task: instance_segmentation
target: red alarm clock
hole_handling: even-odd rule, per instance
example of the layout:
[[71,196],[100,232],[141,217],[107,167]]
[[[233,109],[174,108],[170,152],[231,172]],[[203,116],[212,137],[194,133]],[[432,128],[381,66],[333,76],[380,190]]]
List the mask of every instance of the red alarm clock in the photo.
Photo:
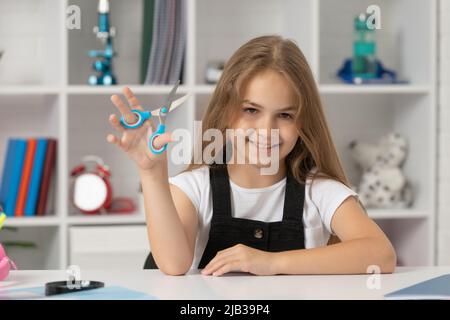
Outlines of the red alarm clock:
[[[113,194],[111,185],[109,179],[111,174],[108,166],[104,164],[103,160],[99,156],[87,155],[82,160],[82,164],[72,169],[71,176],[73,178],[72,189],[72,204],[81,212],[87,214],[96,214],[104,212],[133,212],[136,208],[130,198],[119,198],[113,199]],[[89,168],[87,163],[94,163],[93,167]]]

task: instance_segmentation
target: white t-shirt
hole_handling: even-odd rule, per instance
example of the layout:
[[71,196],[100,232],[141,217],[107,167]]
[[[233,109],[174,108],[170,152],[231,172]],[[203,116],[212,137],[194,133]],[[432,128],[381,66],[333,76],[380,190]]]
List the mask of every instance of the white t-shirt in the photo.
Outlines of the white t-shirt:
[[[326,245],[332,232],[331,227],[331,220],[336,210],[344,200],[351,196],[357,196],[356,192],[336,180],[319,178],[314,180],[312,185],[310,179],[306,180],[303,214],[305,248],[313,248]],[[286,177],[280,181],[270,186],[262,188],[244,188],[237,185],[230,180],[230,189],[232,217],[271,222],[281,221],[283,216],[284,201],[286,185]],[[193,170],[184,172],[168,179],[170,183],[181,189],[191,201],[197,211],[199,220],[194,259],[191,268],[197,269],[208,240],[213,210],[208,165]]]

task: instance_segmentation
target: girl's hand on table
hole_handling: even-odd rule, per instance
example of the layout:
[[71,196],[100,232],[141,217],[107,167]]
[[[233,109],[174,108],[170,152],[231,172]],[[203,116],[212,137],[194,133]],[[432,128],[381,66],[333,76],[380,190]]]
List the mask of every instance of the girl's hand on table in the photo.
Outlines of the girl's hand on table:
[[239,244],[224,250],[219,251],[216,255],[201,272],[204,275],[208,275],[219,276],[229,272],[237,271],[238,272],[246,272],[258,275],[272,275],[276,274],[274,268],[274,261],[275,257],[273,253],[260,250],[249,247],[242,244]]

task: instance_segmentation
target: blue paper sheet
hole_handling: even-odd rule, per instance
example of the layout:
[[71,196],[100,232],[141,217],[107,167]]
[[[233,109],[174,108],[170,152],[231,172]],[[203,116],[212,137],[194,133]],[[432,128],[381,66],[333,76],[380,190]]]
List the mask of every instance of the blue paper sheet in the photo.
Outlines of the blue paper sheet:
[[385,299],[431,299],[436,300],[445,299],[450,299],[450,274],[447,274],[425,281],[416,284],[402,289],[385,295]]
[[0,300],[30,299],[44,299],[48,298],[57,299],[86,300],[153,300],[157,299],[156,297],[120,286],[107,286],[107,287],[70,293],[50,296],[51,297],[45,296],[45,287],[37,287],[14,289],[4,290],[0,291]]

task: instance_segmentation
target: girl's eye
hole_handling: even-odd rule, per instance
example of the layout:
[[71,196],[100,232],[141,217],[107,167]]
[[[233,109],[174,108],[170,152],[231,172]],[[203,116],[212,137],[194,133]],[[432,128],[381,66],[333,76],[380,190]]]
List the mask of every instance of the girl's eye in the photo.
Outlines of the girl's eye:
[[280,118],[285,119],[293,119],[293,116],[291,114],[287,113],[281,113],[280,116]]
[[258,111],[257,109],[249,107],[245,107],[244,110],[245,113],[254,114]]

